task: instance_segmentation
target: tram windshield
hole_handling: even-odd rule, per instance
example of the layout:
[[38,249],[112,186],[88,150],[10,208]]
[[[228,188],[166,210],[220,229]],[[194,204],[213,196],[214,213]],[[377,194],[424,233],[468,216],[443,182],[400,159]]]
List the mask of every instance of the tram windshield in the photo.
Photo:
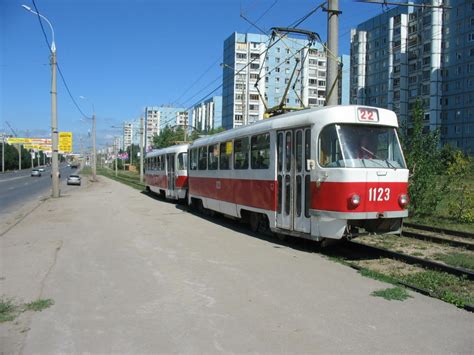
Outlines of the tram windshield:
[[325,127],[321,132],[319,139],[319,164],[323,167],[377,168],[406,168],[396,131],[394,127],[360,125],[346,124],[333,124]]

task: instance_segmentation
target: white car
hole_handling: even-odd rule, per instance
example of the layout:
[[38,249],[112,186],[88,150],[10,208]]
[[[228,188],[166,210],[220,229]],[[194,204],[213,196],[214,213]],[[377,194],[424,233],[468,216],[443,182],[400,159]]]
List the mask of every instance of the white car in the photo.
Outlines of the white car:
[[81,177],[78,175],[69,175],[67,179],[67,185],[81,185]]

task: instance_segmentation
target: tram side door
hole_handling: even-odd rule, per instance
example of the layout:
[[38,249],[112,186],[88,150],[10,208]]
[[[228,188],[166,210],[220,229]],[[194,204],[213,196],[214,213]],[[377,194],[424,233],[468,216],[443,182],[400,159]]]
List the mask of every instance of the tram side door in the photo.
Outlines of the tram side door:
[[293,130],[277,131],[277,183],[278,187],[277,202],[277,227],[282,229],[293,230],[293,196],[292,189],[294,177],[292,171],[292,163],[294,159],[292,158],[293,136]]
[[168,169],[167,174],[168,186],[168,190],[173,191],[174,191],[175,187],[175,177],[176,179],[175,170],[175,154],[167,154],[167,161]]
[[307,159],[310,159],[310,152],[311,128],[300,128],[298,129],[282,131],[277,132],[277,182],[278,186],[277,203],[277,227],[279,228],[306,233],[310,233],[309,199],[310,195],[310,172],[306,165]]

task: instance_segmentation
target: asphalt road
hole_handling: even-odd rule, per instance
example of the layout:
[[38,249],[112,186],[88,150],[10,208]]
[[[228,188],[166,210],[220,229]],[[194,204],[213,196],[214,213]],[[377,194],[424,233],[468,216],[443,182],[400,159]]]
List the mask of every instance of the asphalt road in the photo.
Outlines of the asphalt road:
[[13,226],[9,224],[1,236],[0,291],[6,298],[25,303],[40,299],[52,299],[54,304],[40,312],[24,311],[14,321],[0,323],[0,354],[110,353],[150,354],[161,353],[194,353],[203,354],[226,353],[354,353],[358,354],[405,353],[429,354],[438,353],[474,353],[474,315],[444,302],[411,292],[406,301],[389,301],[370,294],[392,286],[363,276],[352,269],[304,248],[298,243],[282,243],[253,234],[238,224],[217,218],[208,219],[187,212],[174,204],[158,200],[100,175],[96,183],[83,178],[83,185],[65,190],[60,199],[47,199]]
[[[30,177],[31,169],[24,169],[20,171],[10,172],[4,174],[0,174],[0,202],[0,215],[8,213],[13,209],[29,201],[49,195],[51,192],[51,167],[45,167],[45,171],[43,172],[41,177]],[[66,163],[60,165],[61,182],[64,182],[68,175],[77,170],[69,168]]]

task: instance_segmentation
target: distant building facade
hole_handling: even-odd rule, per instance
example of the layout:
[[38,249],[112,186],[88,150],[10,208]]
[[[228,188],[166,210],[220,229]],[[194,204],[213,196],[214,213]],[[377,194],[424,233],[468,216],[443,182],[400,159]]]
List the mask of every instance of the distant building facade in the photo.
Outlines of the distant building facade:
[[147,151],[151,150],[153,142],[153,137],[160,134],[161,129],[168,127],[175,127],[178,125],[183,125],[187,120],[187,113],[186,109],[167,106],[148,106],[144,108],[145,122],[144,124],[145,128],[145,147]]
[[474,2],[463,0],[436,0],[426,1],[418,0],[413,3],[427,3],[438,6],[442,4],[452,7],[450,9],[404,6],[396,7],[361,24],[351,32],[351,69],[350,98],[352,103],[382,107],[394,110],[402,123],[409,128],[412,123],[412,113],[417,101],[421,103],[426,129],[440,129],[442,141],[472,154],[474,150]]
[[128,147],[133,144],[134,132],[134,127],[133,123],[128,122],[124,122],[123,127],[123,145],[122,149],[126,151]]
[[284,104],[290,107],[298,107],[302,104],[306,107],[324,106],[326,99],[326,54],[320,44],[315,44],[310,48],[302,49],[309,43],[305,39],[289,37],[269,47],[270,37],[265,35],[234,33],[224,42],[223,77],[222,112],[222,126],[227,129],[251,123],[262,119],[266,108],[270,108],[279,104],[292,75],[295,70]]
[[212,129],[222,127],[222,96],[214,96],[196,105],[189,111],[190,121],[190,125],[194,129],[200,132],[206,132]]

